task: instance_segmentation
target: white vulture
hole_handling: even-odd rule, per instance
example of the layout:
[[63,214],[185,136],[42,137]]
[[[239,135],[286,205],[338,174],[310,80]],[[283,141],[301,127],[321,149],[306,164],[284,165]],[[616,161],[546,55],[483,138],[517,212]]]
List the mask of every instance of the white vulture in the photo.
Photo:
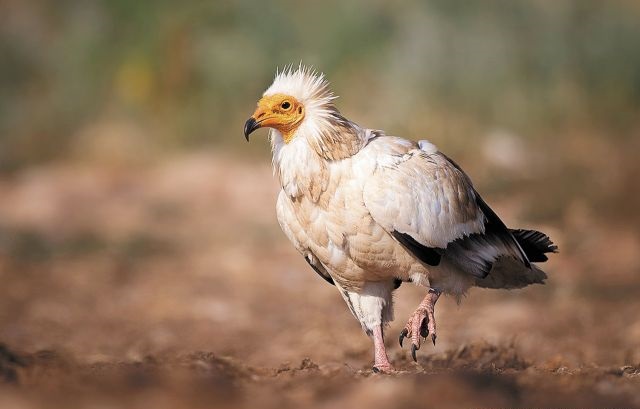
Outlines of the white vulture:
[[394,371],[385,351],[383,329],[394,318],[392,293],[403,282],[412,282],[427,289],[427,293],[400,334],[400,346],[406,336],[410,338],[413,360],[423,340],[430,335],[435,346],[436,330],[434,306],[441,292],[459,298],[472,286],[511,289],[544,282],[546,274],[531,263],[547,261],[545,253],[556,252],[557,248],[546,235],[537,231],[509,229],[480,196],[459,166],[427,140],[416,142],[362,127],[344,117],[334,105],[335,99],[324,76],[302,66],[297,69],[288,68],[277,74],[273,83],[263,94],[254,113],[244,124],[245,138],[261,126],[270,128],[274,172],[282,186],[277,202],[277,217],[283,231],[315,272],[337,288],[351,311],[374,342],[374,371],[387,372]]

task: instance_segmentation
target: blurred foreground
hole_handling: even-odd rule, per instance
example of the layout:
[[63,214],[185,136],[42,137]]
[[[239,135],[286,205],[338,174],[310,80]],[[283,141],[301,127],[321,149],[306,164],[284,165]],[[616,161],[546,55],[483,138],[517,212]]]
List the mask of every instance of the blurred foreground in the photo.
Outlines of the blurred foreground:
[[[371,345],[333,287],[317,277],[281,234],[273,213],[277,187],[267,161],[257,163],[218,152],[187,155],[141,167],[122,167],[70,164],[28,169],[0,182],[0,276],[2,280],[0,303],[0,392],[0,407],[67,407],[98,400],[108,406],[205,407],[214,403],[284,405],[329,404],[337,400],[375,407],[391,404],[421,407],[430,402],[438,406],[609,406],[640,407],[637,391],[640,384],[640,343],[638,257],[638,236],[590,218],[587,210],[571,210],[553,226],[520,222],[523,203],[535,200],[536,191],[526,191],[517,199],[493,200],[492,195],[484,195],[510,225],[542,228],[560,245],[561,252],[545,267],[550,277],[548,284],[511,292],[474,289],[459,307],[450,299],[442,299],[437,308],[440,335],[436,348],[427,345],[419,351],[419,365],[411,363],[408,352],[397,347],[397,335],[423,293],[407,283],[396,292],[396,319],[387,332],[391,360],[404,373],[389,378],[371,374]],[[588,223],[588,236],[580,230]]]

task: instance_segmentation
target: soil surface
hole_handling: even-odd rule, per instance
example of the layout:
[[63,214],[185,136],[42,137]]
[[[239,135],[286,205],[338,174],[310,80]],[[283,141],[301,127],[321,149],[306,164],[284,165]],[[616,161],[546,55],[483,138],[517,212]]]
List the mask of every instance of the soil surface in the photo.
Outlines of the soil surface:
[[0,181],[0,408],[71,407],[113,408],[288,407],[540,407],[640,407],[640,274],[640,241],[635,231],[600,223],[581,208],[572,208],[547,225],[530,223],[521,211],[526,195],[500,200],[484,197],[510,226],[536,228],[549,233],[562,250],[545,265],[549,283],[516,291],[472,290],[459,306],[453,299],[443,298],[437,304],[438,344],[422,346],[415,364],[397,342],[397,336],[425,291],[405,283],[395,294],[395,320],[386,331],[389,356],[399,373],[386,375],[372,373],[372,346],[334,288],[314,274],[278,229],[274,208],[277,189],[268,163],[251,163],[218,154],[201,154],[139,167],[60,165],[27,170]]

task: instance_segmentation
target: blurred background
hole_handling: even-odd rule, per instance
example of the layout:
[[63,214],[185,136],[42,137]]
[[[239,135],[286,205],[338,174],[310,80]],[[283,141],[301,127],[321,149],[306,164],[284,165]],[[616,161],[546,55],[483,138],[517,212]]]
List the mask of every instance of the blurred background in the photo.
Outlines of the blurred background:
[[[640,284],[640,3],[634,0],[474,1],[443,0],[388,2],[376,0],[307,2],[98,0],[31,1],[1,0],[0,5],[0,348],[0,369],[19,380],[33,379],[37,390],[43,381],[27,370],[43,350],[63,367],[161,359],[206,351],[254,368],[290,368],[307,356],[321,368],[346,362],[355,371],[370,369],[371,345],[335,290],[312,272],[279,230],[274,209],[278,186],[272,176],[266,130],[246,144],[241,128],[279,67],[302,61],[327,74],[344,115],[362,125],[413,139],[429,139],[466,169],[485,198],[510,226],[543,229],[561,248],[546,266],[549,284],[512,292],[473,290],[459,307],[450,299],[438,303],[439,347],[420,350],[423,368],[433,359],[463,346],[516,349],[530,368],[557,369],[640,365],[640,323],[637,318]],[[391,357],[399,367],[414,368],[394,340],[423,293],[405,284],[396,295],[396,320],[389,329]],[[14,390],[11,399],[28,406],[30,401]]]

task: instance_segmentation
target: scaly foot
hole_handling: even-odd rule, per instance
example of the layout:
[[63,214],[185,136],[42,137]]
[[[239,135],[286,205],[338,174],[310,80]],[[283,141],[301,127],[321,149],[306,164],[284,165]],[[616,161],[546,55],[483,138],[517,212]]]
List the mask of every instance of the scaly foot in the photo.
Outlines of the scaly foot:
[[440,292],[431,288],[425,297],[413,314],[400,334],[399,339],[400,346],[403,347],[403,341],[405,337],[411,337],[412,344],[411,347],[411,353],[413,360],[417,362],[416,351],[420,349],[422,338],[426,338],[430,333],[434,347],[437,338],[436,331],[436,324],[434,314],[435,304],[440,295]]
[[378,365],[374,365],[372,369],[374,373],[392,374],[396,372],[395,368],[390,364],[385,365],[379,364],[381,365],[376,364]]
[[383,332],[381,326],[377,326],[373,331],[372,335],[374,343],[374,361],[373,371],[377,373],[382,373],[389,374],[395,372],[394,368],[389,361],[386,352],[384,344]]

